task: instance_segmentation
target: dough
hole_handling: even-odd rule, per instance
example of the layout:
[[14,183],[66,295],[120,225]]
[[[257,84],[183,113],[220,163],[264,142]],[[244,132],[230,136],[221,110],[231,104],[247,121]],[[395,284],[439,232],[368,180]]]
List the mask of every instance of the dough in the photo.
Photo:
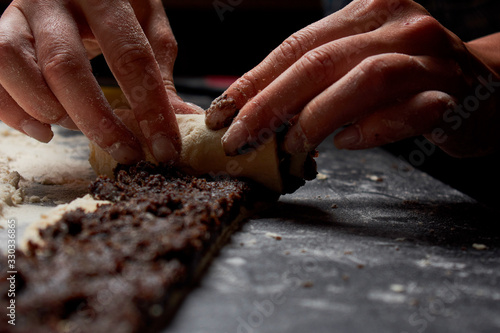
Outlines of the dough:
[[0,163],[0,217],[3,217],[3,211],[5,206],[11,206],[19,204],[24,200],[24,193],[22,188],[20,188],[19,184],[21,177],[19,173],[15,171],[11,172],[5,167]]
[[[182,139],[182,150],[180,160],[174,165],[187,174],[198,176],[205,175],[216,178],[224,175],[247,178],[251,179],[278,193],[288,192],[289,190],[284,183],[284,179],[293,176],[304,180],[304,166],[309,155],[305,154],[294,156],[287,162],[288,169],[281,168],[276,139],[271,140],[254,151],[243,155],[232,157],[226,156],[221,143],[221,139],[227,129],[213,131],[207,128],[204,121],[204,115],[176,115]],[[113,171],[117,164],[110,155],[96,145],[91,142],[90,147],[90,163],[97,174],[113,177]],[[135,133],[140,133],[140,129],[131,110],[120,109],[115,111],[131,131]],[[158,164],[150,152],[145,142],[140,142],[146,154],[146,160]],[[140,139],[143,135],[137,135]]]

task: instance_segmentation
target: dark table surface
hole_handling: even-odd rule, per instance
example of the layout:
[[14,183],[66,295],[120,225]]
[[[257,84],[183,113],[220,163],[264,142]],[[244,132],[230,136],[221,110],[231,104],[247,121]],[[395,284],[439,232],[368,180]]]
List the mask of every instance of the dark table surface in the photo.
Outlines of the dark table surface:
[[500,332],[500,232],[498,226],[498,211],[486,207],[426,174],[412,168],[382,149],[355,152],[337,151],[329,139],[319,149],[318,168],[321,176],[293,194],[284,196],[273,206],[246,222],[210,265],[199,284],[182,303],[177,314],[165,332],[246,332],[463,332]]

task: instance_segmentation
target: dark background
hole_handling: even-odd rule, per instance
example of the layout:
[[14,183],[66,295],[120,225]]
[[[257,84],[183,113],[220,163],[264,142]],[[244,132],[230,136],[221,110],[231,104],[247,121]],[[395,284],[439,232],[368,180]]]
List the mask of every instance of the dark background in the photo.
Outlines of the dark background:
[[[213,99],[221,92],[220,88],[212,89],[197,86],[198,81],[189,79],[213,75],[237,77],[254,67],[289,35],[322,17],[323,13],[320,1],[301,0],[165,0],[164,5],[179,46],[179,52],[174,73],[179,93],[204,94]],[[498,155],[475,159],[454,159],[437,149],[418,167],[450,185],[491,206],[496,206],[500,184],[498,173]],[[415,143],[415,139],[411,139],[384,147],[397,156],[403,156],[406,160],[415,149],[420,149]],[[92,60],[95,74],[101,82],[108,83],[111,76],[102,58]],[[448,20],[464,39],[478,37],[467,33],[460,22],[456,20]],[[11,2],[0,0],[0,11]],[[446,22],[447,18],[441,15],[439,19]]]
[[[178,76],[231,75],[239,76],[256,65],[271,51],[292,33],[321,18],[323,15],[320,0],[164,0],[165,9],[179,47],[179,52],[174,72]],[[101,68],[102,62],[94,61],[96,75],[105,75],[105,68]],[[11,1],[0,0],[0,10],[2,11]]]
[[[216,1],[182,1],[182,5],[169,1],[165,1],[167,14],[179,45],[179,54],[175,70],[177,75],[192,75],[197,76],[210,74],[241,75],[255,66],[287,37],[294,32],[321,18],[322,12],[319,1],[295,1],[221,0],[222,7],[215,8]],[[198,6],[190,6],[189,2],[198,3]],[[241,3],[235,6],[229,5],[232,3]]]

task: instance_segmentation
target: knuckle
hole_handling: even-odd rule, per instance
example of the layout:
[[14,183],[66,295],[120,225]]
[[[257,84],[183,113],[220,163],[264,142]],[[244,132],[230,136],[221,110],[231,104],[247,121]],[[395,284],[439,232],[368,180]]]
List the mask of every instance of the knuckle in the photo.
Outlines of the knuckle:
[[389,71],[390,65],[388,61],[382,56],[379,55],[366,58],[358,65],[358,69],[361,75],[365,78],[369,80],[374,87],[385,87],[389,79]]
[[279,50],[286,62],[292,63],[300,59],[308,50],[307,46],[309,45],[311,38],[310,34],[306,28],[302,30],[297,32],[288,37],[287,39],[282,42],[278,49]]
[[173,81],[169,79],[164,79],[163,81],[163,85],[168,92],[177,93],[177,91]]
[[370,13],[376,11],[383,11],[387,10],[391,12],[395,12],[404,8],[411,8],[415,7],[415,2],[412,0],[362,0],[361,3],[362,8],[364,8],[366,12]]
[[415,73],[419,74],[420,73],[425,73],[429,71],[429,69],[425,62],[423,60],[416,56],[408,55],[399,55],[399,64],[401,72],[408,73],[408,74]]
[[[303,117],[314,117],[315,114],[319,112],[325,107],[324,102],[316,98],[315,98],[308,102],[308,103],[304,108],[301,113],[302,118]],[[323,124],[326,126],[329,124]]]
[[352,10],[354,11],[354,15],[363,21],[365,25],[365,30],[368,31],[374,30],[396,17],[404,9],[413,4],[413,1],[407,0],[361,0],[354,3]]
[[323,50],[316,49],[305,54],[301,61],[297,63],[297,70],[302,74],[306,76],[309,81],[313,82],[323,82],[329,77],[331,73],[334,69],[334,61],[329,53]]
[[57,79],[58,80],[70,76],[84,68],[84,62],[79,61],[79,57],[78,57],[72,52],[67,48],[63,48],[55,47],[50,49],[50,52],[45,56],[43,61],[40,62],[40,68],[42,73],[47,80]]
[[386,0],[362,0],[360,4],[361,8],[364,8],[364,11],[371,13],[372,13],[383,8],[387,2]]
[[405,31],[404,39],[405,38],[416,41],[420,40],[425,39],[426,43],[433,41],[441,42],[445,38],[446,34],[445,30],[438,20],[431,16],[425,13],[413,15],[409,21],[401,21],[405,28],[403,31]]
[[169,61],[173,62],[177,56],[178,52],[178,44],[175,38],[172,34],[167,31],[160,31],[155,35],[154,40],[150,41],[150,42],[160,46],[162,50],[165,50],[164,54],[156,54],[157,57],[161,57],[170,58]]
[[166,48],[172,51],[172,53],[173,53],[177,54],[178,50],[178,44],[176,40],[173,35],[165,33],[158,37],[159,44],[160,43],[166,46]]
[[243,98],[247,100],[257,95],[259,91],[259,78],[258,74],[251,71],[244,74],[237,82],[237,86],[232,89],[241,94]]
[[1,63],[0,61],[0,66],[5,65],[9,63],[10,62],[5,60],[10,59],[14,57],[18,57],[21,49],[18,42],[13,38],[4,34],[0,34],[0,59],[2,59]]
[[416,18],[415,26],[420,30],[423,32],[426,32],[430,34],[435,34],[439,33],[443,31],[443,28],[439,21],[433,17],[429,15],[419,15],[417,19]]
[[120,75],[122,79],[134,79],[142,73],[145,67],[154,62],[154,57],[148,49],[140,45],[128,44],[124,43],[121,47],[115,48],[115,52],[110,58],[110,65],[114,71]]
[[169,39],[164,43],[170,51],[171,55],[175,58],[177,57],[178,53],[178,45],[176,40],[171,40]]

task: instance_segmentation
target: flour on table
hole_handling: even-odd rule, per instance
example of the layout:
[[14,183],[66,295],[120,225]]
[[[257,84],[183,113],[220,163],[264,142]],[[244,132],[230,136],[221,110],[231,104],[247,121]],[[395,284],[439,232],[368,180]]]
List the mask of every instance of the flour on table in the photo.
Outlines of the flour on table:
[[41,215],[48,212],[56,205],[67,203],[88,193],[88,185],[96,177],[88,162],[89,151],[87,138],[78,132],[69,131],[56,126],[53,127],[55,136],[50,143],[44,144],[12,129],[0,122],[0,252],[4,251],[7,237],[7,220],[16,219],[16,239],[20,242],[26,228],[31,224],[39,220]]

